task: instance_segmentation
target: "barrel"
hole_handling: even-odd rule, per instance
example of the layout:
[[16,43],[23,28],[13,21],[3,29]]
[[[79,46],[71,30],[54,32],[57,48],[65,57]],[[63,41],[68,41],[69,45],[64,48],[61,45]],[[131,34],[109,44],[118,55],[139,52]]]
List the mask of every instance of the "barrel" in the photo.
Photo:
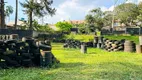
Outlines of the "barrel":
[[86,43],[82,43],[81,46],[81,53],[87,53],[87,47]]
[[124,46],[124,52],[134,52],[134,46],[133,43],[134,45],[133,41],[125,41]]
[[51,51],[41,51],[40,62],[40,66],[43,67],[50,67],[52,64],[52,55]]
[[136,53],[142,53],[142,45],[136,45]]
[[142,45],[142,36],[139,36],[139,44]]

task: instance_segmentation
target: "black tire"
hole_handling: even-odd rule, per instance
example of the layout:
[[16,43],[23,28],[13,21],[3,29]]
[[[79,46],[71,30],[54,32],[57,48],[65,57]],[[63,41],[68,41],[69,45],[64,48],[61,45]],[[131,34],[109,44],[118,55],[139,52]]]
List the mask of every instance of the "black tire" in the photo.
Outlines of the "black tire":
[[27,50],[19,49],[17,50],[16,51],[17,55],[19,53],[23,54],[21,53],[28,53],[28,51]]
[[44,51],[51,51],[52,47],[51,49],[51,46],[41,45],[39,45],[39,49],[43,50]]
[[32,62],[32,60],[30,59],[25,59],[23,60],[22,61],[22,66],[27,67],[29,67],[33,65]]
[[16,44],[17,42],[17,40],[6,40],[5,43],[8,44],[12,44],[12,43]]
[[23,59],[31,59],[31,55],[28,53],[23,53],[21,54],[22,58]]

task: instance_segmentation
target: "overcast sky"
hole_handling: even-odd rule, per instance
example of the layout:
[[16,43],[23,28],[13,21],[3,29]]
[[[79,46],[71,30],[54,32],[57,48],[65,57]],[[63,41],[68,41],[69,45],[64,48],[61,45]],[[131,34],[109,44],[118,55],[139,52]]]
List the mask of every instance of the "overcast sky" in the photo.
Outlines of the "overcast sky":
[[[53,7],[57,9],[56,14],[57,15],[55,15],[52,17],[51,17],[47,15],[45,15],[44,19],[44,23],[55,23],[62,20],[84,20],[85,16],[91,9],[99,7],[104,11],[109,10],[113,10],[114,1],[117,1],[115,0],[52,0],[54,1],[52,7]],[[13,6],[14,10],[14,13],[10,16],[10,20],[13,21],[14,21],[15,15],[14,16],[15,12],[15,0],[5,0],[6,3],[7,1],[6,5],[10,5]],[[22,10],[25,10],[21,7],[20,3],[19,6],[18,11],[19,9],[18,15],[18,19],[23,18],[27,19],[27,15],[22,12]],[[128,2],[132,2],[137,3],[141,1],[142,1],[142,0],[128,0]],[[117,5],[122,3],[126,0],[118,0]],[[41,19],[37,18],[36,18],[40,23],[41,21]],[[23,2],[26,0],[19,0],[19,2]]]

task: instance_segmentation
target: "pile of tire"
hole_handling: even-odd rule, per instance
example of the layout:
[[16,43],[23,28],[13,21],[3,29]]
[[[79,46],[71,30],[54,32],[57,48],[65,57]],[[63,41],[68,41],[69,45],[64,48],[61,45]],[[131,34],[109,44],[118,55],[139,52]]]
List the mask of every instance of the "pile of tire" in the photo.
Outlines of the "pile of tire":
[[124,51],[124,46],[125,40],[124,39],[122,40],[113,40],[107,39],[103,37],[95,37],[94,40],[94,44],[93,44],[95,48],[98,48],[106,50],[110,52],[113,51]]
[[[23,41],[11,40],[0,41],[0,68],[18,67],[38,67],[42,66],[40,60],[41,62],[42,57],[41,56],[41,51],[50,51],[52,55],[52,63],[55,62],[59,63],[59,62],[54,56],[51,51],[51,46],[50,42],[46,40],[41,42],[42,41],[38,41],[34,39],[28,38],[30,39],[26,38]],[[46,66],[43,67],[45,67],[49,65],[48,63]],[[35,43],[39,42],[38,43],[38,44]]]
[[81,42],[79,40],[67,39],[64,44],[63,47],[66,48],[76,48],[74,49],[79,48],[80,50],[81,46]]
[[118,41],[120,40],[115,40],[103,39],[104,43],[103,45],[103,49],[104,49],[110,52],[112,51],[116,52],[117,51],[124,51],[124,44],[125,40],[122,40]]

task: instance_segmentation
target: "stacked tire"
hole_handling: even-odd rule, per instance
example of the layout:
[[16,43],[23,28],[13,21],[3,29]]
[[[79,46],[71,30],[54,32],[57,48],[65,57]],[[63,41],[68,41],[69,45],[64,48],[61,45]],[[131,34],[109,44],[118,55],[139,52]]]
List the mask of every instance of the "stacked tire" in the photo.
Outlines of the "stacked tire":
[[110,40],[106,38],[102,37],[95,37],[94,39],[94,43],[93,43],[95,48],[98,48],[106,50],[110,52],[113,51],[124,51],[124,44],[125,40],[119,40],[121,41],[117,40]]
[[[41,66],[40,64],[41,54],[40,50],[45,51],[49,51],[51,52],[51,45],[49,41],[43,41],[44,44],[42,44],[42,42],[38,45],[37,46],[36,41],[35,39],[31,39],[28,38],[24,39],[24,41],[10,40],[0,41],[0,68],[16,67],[24,67]],[[54,62],[60,62],[54,57],[55,56],[51,53],[52,57],[52,62],[51,60],[52,64]]]
[[81,42],[77,40],[69,39],[67,40],[66,41],[63,46],[65,48],[76,48],[74,49],[79,48],[80,50],[81,46]]
[[53,54],[52,55],[51,49],[52,51],[51,44],[49,41],[45,40],[46,41],[42,41],[38,42],[39,49],[41,54],[40,55],[40,66],[43,67],[50,67],[53,65],[51,64],[58,63],[59,63],[59,59],[58,61]]

